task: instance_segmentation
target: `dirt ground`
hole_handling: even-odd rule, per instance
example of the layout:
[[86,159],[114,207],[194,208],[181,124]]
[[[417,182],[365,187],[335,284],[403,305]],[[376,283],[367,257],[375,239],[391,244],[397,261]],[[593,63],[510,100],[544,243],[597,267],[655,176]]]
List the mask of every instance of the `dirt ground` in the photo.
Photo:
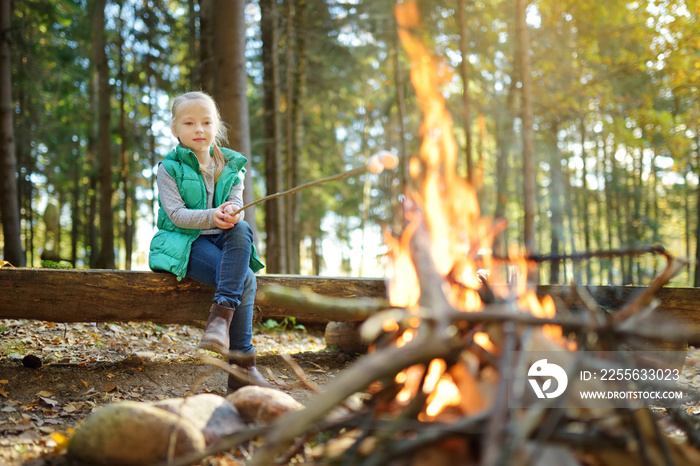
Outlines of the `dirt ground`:
[[[73,428],[101,406],[122,400],[149,401],[185,396],[190,393],[212,393],[224,395],[227,374],[202,362],[202,352],[195,347],[203,330],[189,326],[161,326],[150,323],[53,324],[48,322],[0,320],[0,466],[68,466],[65,456],[57,453],[64,448]],[[303,328],[292,323],[265,322],[256,324],[253,341],[259,353],[258,367],[270,383],[303,403],[309,402],[313,395],[300,381],[280,355],[289,354],[299,364],[308,380],[322,387],[356,359],[356,355],[349,355],[325,346],[324,327]],[[683,383],[696,389],[700,388],[700,350],[691,347],[683,371]],[[243,464],[230,454],[206,459],[205,466],[225,466]],[[692,416],[700,416],[700,403],[685,408]],[[663,429],[673,436],[675,428],[668,423]]]
[[[62,456],[54,454],[76,426],[96,409],[106,404],[125,400],[148,401],[184,396],[190,393],[211,393],[225,395],[227,373],[203,363],[200,357],[203,353],[195,347],[203,330],[188,326],[162,326],[146,323],[106,324],[57,324],[45,322],[0,320],[0,466],[30,465],[35,466],[68,464]],[[326,348],[322,327],[305,328],[270,322],[256,325],[253,341],[259,353],[258,366],[261,372],[273,386],[281,389],[304,404],[314,393],[304,387],[280,354],[290,354],[303,370],[308,380],[322,387],[354,360],[354,356]]]

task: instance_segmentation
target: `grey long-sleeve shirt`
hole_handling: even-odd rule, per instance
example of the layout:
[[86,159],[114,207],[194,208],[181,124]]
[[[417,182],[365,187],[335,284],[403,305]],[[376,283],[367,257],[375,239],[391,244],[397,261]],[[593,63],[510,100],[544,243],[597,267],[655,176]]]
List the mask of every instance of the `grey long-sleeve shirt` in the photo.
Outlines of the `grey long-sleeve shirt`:
[[[215,226],[213,214],[214,210],[213,201],[215,184],[212,165],[211,173],[202,172],[207,195],[206,209],[187,209],[178,188],[175,179],[170,176],[164,166],[160,163],[157,173],[157,183],[161,205],[172,222],[178,227],[188,229],[200,229],[202,235],[218,234],[223,231]],[[243,206],[243,197],[244,183],[240,182],[231,189],[227,200],[234,203],[237,209]],[[241,221],[244,217],[246,211],[241,211]]]

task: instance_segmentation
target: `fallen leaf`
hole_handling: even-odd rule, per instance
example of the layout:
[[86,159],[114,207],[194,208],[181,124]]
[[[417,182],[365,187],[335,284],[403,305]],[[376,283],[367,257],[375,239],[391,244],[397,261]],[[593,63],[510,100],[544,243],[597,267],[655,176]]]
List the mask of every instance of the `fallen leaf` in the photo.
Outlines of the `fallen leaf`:
[[109,373],[105,376],[110,379],[116,377],[114,374],[110,373]]
[[9,394],[1,385],[0,387],[0,395],[6,398],[10,395]]
[[84,388],[88,388],[89,384],[87,381],[81,379],[82,384],[86,387]]
[[28,430],[31,429],[31,426],[24,424],[15,424],[11,429],[12,431],[17,432],[23,432]]
[[49,397],[53,395],[53,393],[45,390],[43,390],[37,393],[37,395],[41,397]]
[[107,392],[112,392],[112,391],[116,390],[117,386],[116,383],[112,382],[109,382],[100,387],[102,391]]
[[53,407],[60,403],[59,402],[53,399],[46,397],[44,397],[40,396],[40,399],[50,406]]
[[31,441],[35,441],[39,440],[39,436],[36,432],[31,430],[27,430],[18,436],[19,439]]

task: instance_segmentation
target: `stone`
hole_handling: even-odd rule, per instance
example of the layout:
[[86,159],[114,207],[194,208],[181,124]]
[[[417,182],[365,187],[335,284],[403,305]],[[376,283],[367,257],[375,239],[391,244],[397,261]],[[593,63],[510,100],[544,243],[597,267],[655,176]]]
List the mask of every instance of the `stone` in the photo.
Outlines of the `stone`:
[[204,436],[192,423],[166,410],[157,408],[148,404],[130,401],[125,401],[106,406],[92,414],[79,426],[69,444],[68,455],[71,459],[81,464],[96,466],[141,466],[158,464],[168,460],[168,446],[172,436],[176,440],[173,452],[175,458],[187,454],[203,450],[205,446]]
[[272,388],[251,385],[243,387],[228,395],[226,398],[237,410],[245,422],[252,424],[268,424],[290,411],[297,411],[305,408],[302,404],[289,395],[279,390]]
[[186,419],[202,432],[205,441],[208,446],[221,438],[234,433],[246,427],[241,417],[235,407],[223,397],[213,394],[204,393],[183,398],[174,398],[148,403],[153,406],[162,409]]
[[335,346],[341,351],[352,354],[356,353],[365,354],[368,349],[368,343],[364,341],[361,335],[360,328],[364,322],[338,322],[332,321],[327,324],[324,334],[326,345],[330,347]]

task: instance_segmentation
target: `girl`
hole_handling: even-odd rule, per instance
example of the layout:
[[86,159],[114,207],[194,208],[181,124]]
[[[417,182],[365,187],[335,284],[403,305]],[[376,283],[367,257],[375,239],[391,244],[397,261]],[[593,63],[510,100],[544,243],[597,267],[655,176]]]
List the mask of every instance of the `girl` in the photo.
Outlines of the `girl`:
[[229,361],[247,369],[248,379],[244,381],[229,374],[228,386],[230,391],[249,383],[266,384],[255,365],[254,348],[251,343],[253,309],[256,287],[255,273],[264,266],[257,257],[251,228],[244,219],[244,212],[231,215],[243,205],[242,197],[246,158],[237,152],[220,146],[226,139],[226,131],[216,104],[210,96],[202,92],[189,92],[174,99],[172,105],[171,130],[180,143],[158,166],[157,176],[159,209],[157,222],[158,230],[150,244],[149,265],[152,270],[173,272],[179,281],[185,276],[216,289],[204,334],[199,344],[199,348],[222,352],[235,351],[241,356]]

